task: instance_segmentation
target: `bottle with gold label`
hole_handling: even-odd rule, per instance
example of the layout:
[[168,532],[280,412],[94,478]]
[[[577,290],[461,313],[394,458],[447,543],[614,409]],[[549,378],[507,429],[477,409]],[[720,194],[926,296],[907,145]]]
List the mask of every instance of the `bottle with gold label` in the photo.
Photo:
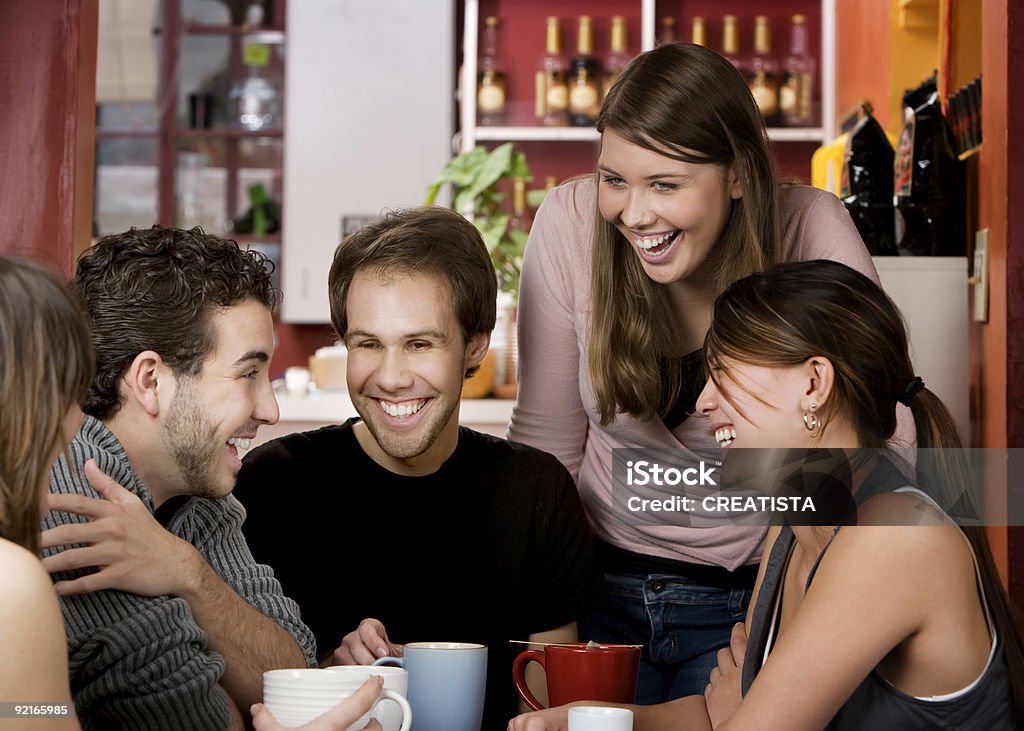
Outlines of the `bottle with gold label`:
[[593,126],[600,111],[602,84],[601,64],[593,54],[593,34],[590,17],[585,15],[579,18],[577,42],[577,54],[570,63],[568,112],[570,124],[574,126]]
[[736,15],[726,15],[723,19],[723,42],[722,55],[730,61],[735,68],[742,70],[743,65],[741,59],[740,53],[739,34]]
[[658,39],[657,45],[661,45],[675,42],[675,19],[669,15],[662,18],[661,24],[661,28]]
[[613,16],[611,31],[611,51],[606,57],[604,63],[604,81],[602,98],[606,95],[611,86],[628,63],[630,58],[627,52],[627,36],[625,22],[623,16]]
[[777,121],[779,109],[779,82],[778,65],[771,53],[771,39],[769,22],[767,16],[759,15],[755,19],[754,54],[751,59],[747,73],[748,85],[766,123],[771,125]]
[[779,98],[779,104],[782,123],[788,126],[811,126],[814,122],[812,98],[815,70],[815,60],[808,52],[807,26],[805,16],[796,13],[792,18],[790,53],[783,63],[783,70]]
[[554,126],[565,125],[567,121],[568,91],[566,75],[567,63],[561,52],[559,20],[553,16],[547,18],[546,45],[546,52],[540,61],[536,76],[536,101],[535,110],[537,118],[544,124]]
[[506,108],[507,80],[499,50],[497,28],[498,22],[496,16],[488,16],[485,21],[485,26],[482,40],[477,82],[477,120],[480,125],[498,125],[504,123]]
[[691,43],[702,46],[707,46],[707,40],[705,20],[702,16],[694,16],[692,23]]

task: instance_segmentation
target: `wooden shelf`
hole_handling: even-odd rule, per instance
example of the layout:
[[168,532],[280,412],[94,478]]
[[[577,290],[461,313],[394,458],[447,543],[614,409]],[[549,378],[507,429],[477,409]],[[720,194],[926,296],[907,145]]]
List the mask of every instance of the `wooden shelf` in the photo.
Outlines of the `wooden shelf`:
[[176,137],[186,139],[232,139],[255,138],[283,138],[283,131],[279,129],[263,130],[257,131],[229,128],[179,128],[176,132]]
[[596,141],[600,138],[596,129],[592,127],[523,126],[498,126],[488,127],[476,127],[475,134],[476,140],[499,141]]
[[769,127],[768,132],[769,138],[774,141],[783,142],[816,142],[823,145],[825,141],[825,134],[823,129],[819,127],[809,127],[805,128],[795,127]]
[[[595,128],[591,127],[523,126],[481,126],[475,128],[475,139],[481,141],[598,141],[600,136]],[[768,127],[769,139],[780,142],[797,142],[801,141],[823,143],[824,131],[819,127],[802,128],[792,127]]]
[[269,27],[264,27],[253,29],[244,26],[204,24],[187,20],[182,26],[183,33],[189,35],[213,35],[244,36],[246,40],[256,43],[262,43],[270,45],[279,45],[285,43],[285,34],[283,28]]
[[102,129],[97,129],[95,135],[97,140],[110,139],[124,139],[133,138],[142,139],[149,138],[156,139],[159,134],[158,129],[146,130],[134,130]]

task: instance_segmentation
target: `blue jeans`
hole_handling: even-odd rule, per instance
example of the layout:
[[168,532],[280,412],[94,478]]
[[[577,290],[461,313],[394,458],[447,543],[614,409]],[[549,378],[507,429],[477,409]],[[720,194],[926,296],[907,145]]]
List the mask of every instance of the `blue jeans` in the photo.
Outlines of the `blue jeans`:
[[697,585],[684,577],[667,575],[605,574],[611,601],[604,611],[589,616],[579,622],[580,640],[643,645],[635,702],[646,705],[704,692],[711,671],[717,664],[717,651],[729,645],[731,629],[735,623],[743,620],[751,598],[751,590]]

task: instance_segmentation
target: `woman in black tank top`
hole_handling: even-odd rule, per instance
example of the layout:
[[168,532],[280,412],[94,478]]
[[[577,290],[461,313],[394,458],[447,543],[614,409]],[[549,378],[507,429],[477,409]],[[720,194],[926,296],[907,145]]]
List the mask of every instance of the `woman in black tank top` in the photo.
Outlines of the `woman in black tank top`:
[[[705,694],[654,706],[634,706],[635,729],[841,729],[1024,729],[1024,654],[1019,631],[981,528],[957,525],[969,480],[955,426],[943,404],[913,372],[900,311],[872,281],[839,263],[817,261],[785,264],[734,283],[718,298],[704,350],[710,377],[696,404],[723,448],[722,482],[753,454],[757,465],[765,464],[764,452],[743,452],[748,448],[784,448],[792,463],[793,450],[807,450],[799,481],[789,469],[774,487],[762,468],[761,490],[807,489],[808,465],[823,455],[844,466],[849,504],[833,501],[836,512],[829,521],[803,526],[795,513],[769,532],[748,620],[734,629],[731,647],[722,650]],[[920,449],[902,471],[896,469],[882,448],[895,429],[897,403],[911,407]],[[565,708],[513,719],[512,731],[564,728]]]

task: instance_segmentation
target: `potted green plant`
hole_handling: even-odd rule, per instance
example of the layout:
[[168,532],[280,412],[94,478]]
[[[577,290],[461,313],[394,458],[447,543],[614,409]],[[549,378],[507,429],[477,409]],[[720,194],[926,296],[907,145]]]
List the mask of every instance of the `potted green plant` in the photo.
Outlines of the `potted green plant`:
[[[500,288],[498,329],[501,333],[499,342],[503,360],[503,372],[497,384],[493,384],[495,349],[488,352],[490,371],[483,383],[479,377],[485,368],[465,384],[463,398],[480,397],[492,391],[501,398],[514,398],[517,357],[515,323],[521,265],[528,236],[526,226],[518,225],[513,214],[505,204],[506,196],[499,188],[502,181],[522,179],[525,183],[532,179],[524,153],[514,150],[512,143],[505,143],[490,151],[480,146],[452,158],[429,186],[424,205],[433,205],[444,185],[452,185],[452,208],[472,220],[480,232],[492,259]],[[534,209],[544,197],[544,189],[527,192],[527,205]]]
[[[453,187],[452,208],[472,220],[480,232],[494,264],[501,290],[510,294],[514,302],[517,298],[521,263],[528,236],[527,231],[513,225],[512,214],[505,205],[506,195],[498,189],[502,181],[519,178],[529,182],[532,178],[523,152],[514,150],[512,143],[505,143],[490,151],[481,146],[460,154],[450,160],[430,184],[424,205],[433,205],[444,186],[449,184]],[[528,191],[528,204],[532,207],[538,205],[544,194],[544,190]]]

